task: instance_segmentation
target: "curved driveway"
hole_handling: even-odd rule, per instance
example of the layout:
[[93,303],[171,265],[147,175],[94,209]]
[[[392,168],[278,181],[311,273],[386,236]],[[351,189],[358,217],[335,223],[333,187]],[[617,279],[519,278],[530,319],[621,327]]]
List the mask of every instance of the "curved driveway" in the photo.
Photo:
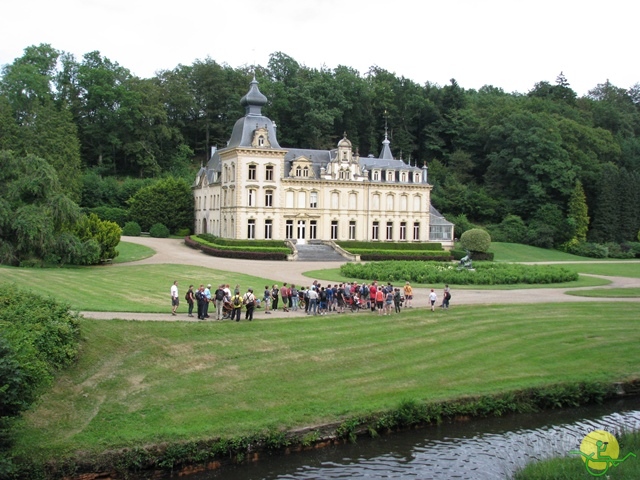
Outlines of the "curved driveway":
[[[140,244],[152,248],[156,253],[149,258],[124,264],[114,264],[112,268],[118,268],[122,266],[154,264],[178,264],[193,265],[272,278],[279,278],[281,282],[293,283],[297,285],[310,285],[314,279],[305,276],[304,272],[322,269],[338,268],[343,262],[303,262],[259,261],[244,259],[222,259],[204,254],[200,251],[187,247],[182,239],[163,239],[148,237],[123,237],[123,241]],[[603,298],[581,297],[564,294],[568,290],[578,290],[582,288],[535,288],[533,289],[501,290],[452,290],[451,306],[463,304],[511,304],[598,301],[596,302],[623,301],[639,302],[640,298]],[[194,320],[181,313],[176,317],[166,314],[153,314],[98,312],[81,312],[85,317],[99,319],[121,318],[135,320]],[[613,283],[602,288],[640,287],[640,279],[624,277],[604,277]],[[427,307],[428,288],[414,288],[414,306],[419,307]],[[295,314],[295,313],[274,312],[271,317]],[[264,317],[263,311],[257,310],[257,318]],[[442,291],[436,290],[440,304]],[[179,312],[184,310],[182,303]]]

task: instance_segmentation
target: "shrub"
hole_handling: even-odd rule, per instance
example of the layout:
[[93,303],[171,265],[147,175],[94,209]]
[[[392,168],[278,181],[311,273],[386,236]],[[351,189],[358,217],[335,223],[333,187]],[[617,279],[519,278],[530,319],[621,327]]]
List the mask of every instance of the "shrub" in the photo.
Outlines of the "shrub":
[[[3,333],[0,337],[0,438],[0,458],[10,439],[10,419],[14,418],[33,404],[46,387],[50,385],[56,372],[69,365],[77,358],[80,332],[78,315],[70,313],[68,305],[56,303],[53,299],[41,297],[31,292],[23,291],[12,285],[3,285],[0,289],[0,329]],[[25,302],[29,302],[29,315],[24,314]],[[10,468],[9,464],[0,464],[0,471]]]
[[622,259],[629,258],[634,258],[635,254],[633,250],[627,245],[610,242],[604,244],[608,251],[608,258],[618,258]]
[[460,239],[460,243],[463,248],[472,252],[480,252],[482,253],[487,252],[491,244],[491,237],[485,230],[476,228],[467,231],[463,233]]
[[170,234],[170,232],[168,228],[164,225],[160,223],[153,224],[149,231],[151,237],[160,238],[168,238]]
[[100,248],[98,259],[95,263],[97,263],[101,260],[112,259],[116,257],[119,253],[116,248],[120,241],[122,230],[117,223],[109,221],[100,220],[98,216],[93,213],[82,217],[75,227],[75,232],[81,241],[93,240],[97,241]]
[[93,213],[97,215],[101,220],[106,221],[110,221],[115,223],[122,227],[125,223],[128,217],[128,211],[123,208],[103,206],[100,206],[89,209],[85,209],[87,214]]
[[122,235],[125,236],[140,236],[142,231],[140,226],[137,222],[129,221],[124,226],[122,231]]
[[489,230],[492,240],[500,242],[521,243],[525,240],[527,233],[527,227],[522,218],[516,215],[507,215],[500,224],[491,226]]
[[190,235],[190,229],[186,228],[181,228],[176,231],[176,235],[180,237],[185,237]]
[[608,250],[606,246],[600,244],[588,242],[582,242],[577,245],[573,247],[569,247],[568,252],[575,255],[593,258],[607,258],[608,254]]

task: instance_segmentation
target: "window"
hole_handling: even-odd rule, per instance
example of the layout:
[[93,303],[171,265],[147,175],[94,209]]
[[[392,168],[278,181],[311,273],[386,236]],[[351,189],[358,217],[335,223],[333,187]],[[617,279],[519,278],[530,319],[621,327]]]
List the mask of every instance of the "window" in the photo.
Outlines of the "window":
[[405,183],[406,181],[407,183],[407,172],[401,172],[401,182]]
[[310,202],[309,207],[312,208],[317,208],[318,197],[318,193],[316,192],[310,192]]
[[311,220],[310,222],[309,239],[311,239],[312,240],[317,239],[317,221],[315,220]]
[[348,170],[340,170],[339,175],[339,179],[342,180],[349,180],[350,178],[350,171]]
[[379,240],[379,223],[378,221],[374,221],[372,225],[372,240]]
[[414,222],[413,227],[413,240],[417,241],[420,240],[420,223],[418,222]]
[[393,222],[388,221],[386,225],[386,240],[393,240]]
[[271,165],[267,165],[265,171],[265,180],[268,181],[273,181],[274,173],[274,167]]
[[289,190],[285,192],[285,204],[286,208],[293,208],[294,206],[294,192]]
[[337,192],[332,192],[331,195],[331,208],[335,210],[337,210],[339,207],[339,193]]
[[354,221],[350,221],[349,224],[349,240],[355,240],[356,238],[356,222]]
[[248,180],[256,180],[256,165],[249,165]]
[[255,206],[255,195],[256,191],[253,189],[249,189],[248,194],[248,206],[251,207]]
[[373,181],[379,181],[380,179],[380,172],[378,170],[374,170],[373,173]]
[[386,199],[386,210],[389,212],[391,212],[395,210],[394,205],[394,199],[393,195],[388,195]]
[[331,240],[337,240],[338,238],[338,222],[337,220],[333,220],[332,222],[331,220],[331,237],[330,235]]
[[296,177],[300,177],[302,173],[302,170],[300,166],[297,166],[295,171],[295,175]]
[[406,195],[401,195],[400,200],[400,211],[405,212],[408,210],[408,196]]
[[267,239],[272,239],[272,220],[265,220],[265,227],[264,238]]
[[349,209],[354,211],[357,210],[357,195],[354,193],[350,193],[349,196]]
[[372,198],[372,210],[379,210],[380,208],[380,194],[374,194]]
[[407,226],[406,222],[401,222],[400,225],[399,240],[403,241],[407,239],[406,236],[406,228]]
[[304,191],[299,191],[298,194],[298,208],[301,209],[307,208],[306,207],[306,192]]
[[248,221],[248,225],[247,238],[250,239],[255,239],[255,220],[253,219],[249,219]]
[[429,240],[451,240],[451,233],[452,227],[449,225],[430,225],[429,230]]
[[309,177],[309,167],[305,166],[303,170],[303,177]]
[[265,207],[272,207],[273,205],[273,190],[266,190],[265,195]]
[[413,211],[420,212],[421,210],[421,199],[420,195],[415,195],[413,198]]
[[258,146],[264,146],[265,142],[265,137],[262,135],[261,134],[258,138]]
[[293,220],[288,220],[286,221],[285,230],[285,235],[287,239],[292,239],[293,237]]

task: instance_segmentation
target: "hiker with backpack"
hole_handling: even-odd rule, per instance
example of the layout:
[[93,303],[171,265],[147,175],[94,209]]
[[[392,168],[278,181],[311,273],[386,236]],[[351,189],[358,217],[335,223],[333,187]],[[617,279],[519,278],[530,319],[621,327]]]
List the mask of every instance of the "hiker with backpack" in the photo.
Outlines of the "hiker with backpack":
[[231,302],[233,309],[231,316],[232,321],[234,320],[239,323],[243,304],[243,299],[237,290],[232,297]]
[[256,302],[256,298],[253,293],[253,289],[250,287],[243,297],[243,302],[246,308],[245,319],[251,321],[253,320],[253,314],[255,307]]
[[214,299],[216,307],[216,312],[217,320],[221,320],[223,315],[223,309],[226,293],[224,287],[224,285],[220,285],[215,291],[214,295]]

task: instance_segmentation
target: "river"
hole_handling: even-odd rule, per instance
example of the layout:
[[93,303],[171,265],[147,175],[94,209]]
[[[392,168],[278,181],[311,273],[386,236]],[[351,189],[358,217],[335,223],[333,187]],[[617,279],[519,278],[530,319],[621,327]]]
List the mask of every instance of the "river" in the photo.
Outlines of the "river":
[[577,449],[585,435],[596,429],[605,430],[616,436],[625,431],[640,429],[640,398],[628,398],[609,402],[603,405],[543,412],[535,414],[519,414],[496,418],[478,419],[455,423],[449,423],[386,435],[374,439],[362,438],[354,444],[340,445],[282,456],[262,456],[260,461],[187,476],[188,480],[332,479],[452,479],[489,480],[508,479],[516,470],[532,460],[567,455],[570,450]]

